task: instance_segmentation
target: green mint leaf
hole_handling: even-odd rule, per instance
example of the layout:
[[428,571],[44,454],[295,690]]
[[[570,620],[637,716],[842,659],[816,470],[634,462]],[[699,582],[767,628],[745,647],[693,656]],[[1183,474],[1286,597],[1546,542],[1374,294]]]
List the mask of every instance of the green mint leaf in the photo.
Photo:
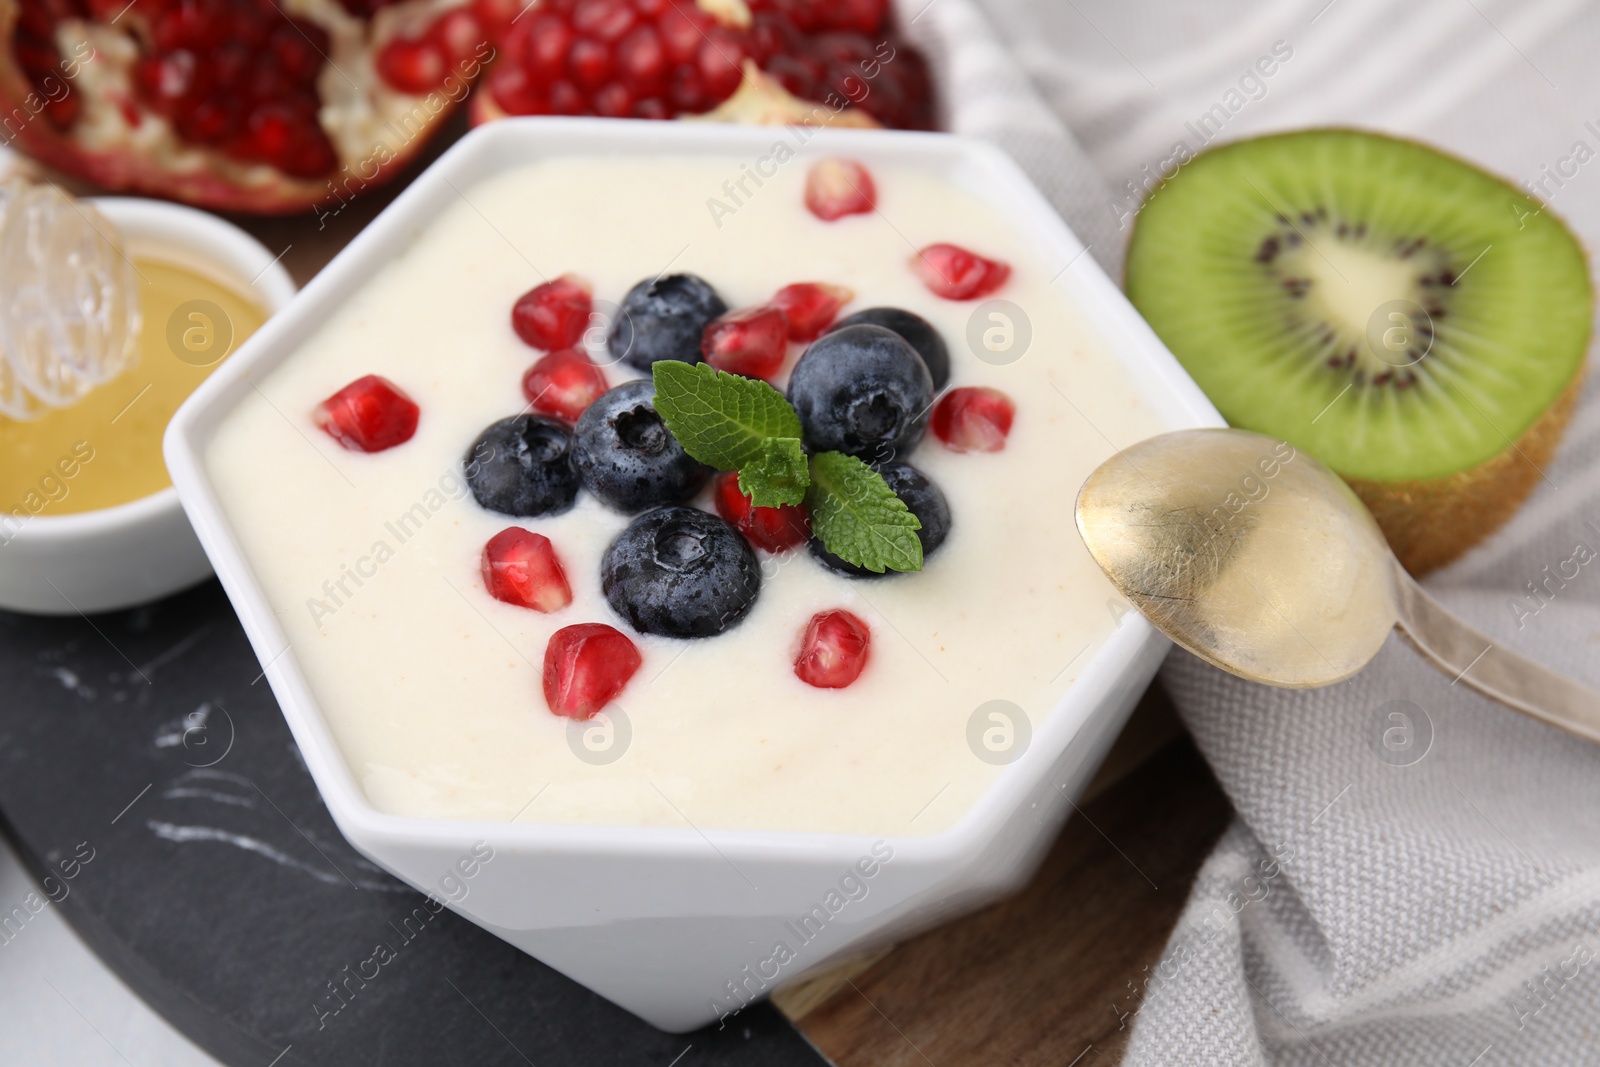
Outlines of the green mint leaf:
[[739,487],[759,508],[799,504],[804,500],[810,480],[809,467],[799,439],[793,437],[767,438],[759,445],[759,459],[739,468]]
[[851,563],[879,574],[885,570],[916,571],[923,569],[922,546],[916,532],[922,525],[888,486],[882,477],[859,459],[837,452],[823,452],[812,457],[811,484],[806,496],[813,532],[829,551]]
[[706,364],[691,364],[673,360],[660,360],[653,365],[654,407],[686,452],[695,459],[722,470],[739,471],[764,462],[763,443],[772,438],[801,438],[800,419],[783,395],[766,382],[718,371]]

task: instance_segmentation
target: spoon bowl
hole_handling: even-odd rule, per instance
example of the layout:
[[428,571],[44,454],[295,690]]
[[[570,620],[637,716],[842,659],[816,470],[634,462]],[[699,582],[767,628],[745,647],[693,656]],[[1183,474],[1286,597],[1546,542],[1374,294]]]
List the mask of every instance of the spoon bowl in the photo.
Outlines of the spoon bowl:
[[1089,550],[1123,595],[1179,645],[1216,665],[1254,681],[1287,688],[1325,687],[1354,675],[1376,654],[1398,619],[1392,556],[1380,530],[1361,502],[1336,474],[1287,443],[1240,430],[1207,428],[1174,432],[1148,439],[1114,456],[1090,475],[1077,498],[1077,522]]
[[1113,584],[1148,620],[1179,645],[1219,668],[1249,680],[1290,689],[1328,686],[1355,675],[1375,656],[1396,626],[1442,672],[1493,699],[1578,735],[1600,741],[1600,693],[1501,646],[1455,617],[1430,597],[1398,564],[1374,519],[1341,478],[1317,461],[1282,441],[1238,429],[1179,430],[1142,441],[1112,457],[1090,474],[1079,493],[1075,518],[1086,546]]

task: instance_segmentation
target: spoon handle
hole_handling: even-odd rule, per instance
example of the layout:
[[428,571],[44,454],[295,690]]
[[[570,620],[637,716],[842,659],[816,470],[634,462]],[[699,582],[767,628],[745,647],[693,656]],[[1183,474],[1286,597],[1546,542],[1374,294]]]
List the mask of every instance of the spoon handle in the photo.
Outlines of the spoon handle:
[[1485,696],[1542,721],[1593,741],[1600,741],[1600,693],[1504,647],[1446,610],[1396,564],[1398,574],[1399,626],[1413,645],[1446,673]]

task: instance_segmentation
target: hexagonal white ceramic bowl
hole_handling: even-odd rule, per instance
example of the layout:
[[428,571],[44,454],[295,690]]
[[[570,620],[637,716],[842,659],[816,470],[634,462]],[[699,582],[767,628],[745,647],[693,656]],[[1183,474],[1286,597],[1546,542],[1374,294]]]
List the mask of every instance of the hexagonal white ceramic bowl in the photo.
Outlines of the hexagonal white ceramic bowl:
[[[419,889],[432,890],[477,840],[491,841],[495,859],[477,870],[457,912],[663,1029],[686,1030],[706,1023],[792,978],[988,901],[1024,883],[1169,646],[1136,614],[1114,632],[1036,733],[1028,749],[954,827],[936,835],[885,839],[835,834],[489,823],[398,817],[375,810],[352,774],[287,643],[214,494],[201,458],[215,428],[261,377],[272,370],[467,186],[509,168],[562,155],[704,155],[737,164],[767,150],[777,133],[771,129],[666,122],[526,119],[499,121],[469,134],[423,174],[193,396],[172,421],[166,440],[167,461],[188,514],[254,645],[313,776],[338,826],[358,850]],[[945,135],[822,130],[807,149],[931,171],[983,196],[1035,242],[1044,263],[1075,263],[1060,282],[1091,315],[1161,418],[1174,428],[1222,424],[1215,410],[1017,166],[991,145]],[[832,913],[823,904],[864,858],[873,877],[853,876],[868,892]],[[774,962],[772,949],[783,940],[796,958]],[[872,862],[889,848],[891,862]]]

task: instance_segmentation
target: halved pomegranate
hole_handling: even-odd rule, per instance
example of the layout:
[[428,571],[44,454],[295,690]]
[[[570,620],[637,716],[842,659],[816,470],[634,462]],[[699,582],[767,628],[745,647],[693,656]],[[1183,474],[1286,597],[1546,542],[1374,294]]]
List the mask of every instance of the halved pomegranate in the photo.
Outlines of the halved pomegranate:
[[386,179],[423,146],[494,55],[493,36],[512,15],[499,10],[507,0],[304,0],[287,8],[269,0],[0,0],[0,101],[17,146],[51,166],[110,189],[158,195],[218,209],[280,214],[316,208],[332,213],[352,196]]
[[886,0],[588,0],[539,0],[538,8],[509,26],[500,58],[471,107],[475,124],[509,115],[550,114],[666,119],[688,114],[742,121],[856,125],[867,115],[873,124],[920,129],[931,128],[933,104],[925,60],[894,33]]

